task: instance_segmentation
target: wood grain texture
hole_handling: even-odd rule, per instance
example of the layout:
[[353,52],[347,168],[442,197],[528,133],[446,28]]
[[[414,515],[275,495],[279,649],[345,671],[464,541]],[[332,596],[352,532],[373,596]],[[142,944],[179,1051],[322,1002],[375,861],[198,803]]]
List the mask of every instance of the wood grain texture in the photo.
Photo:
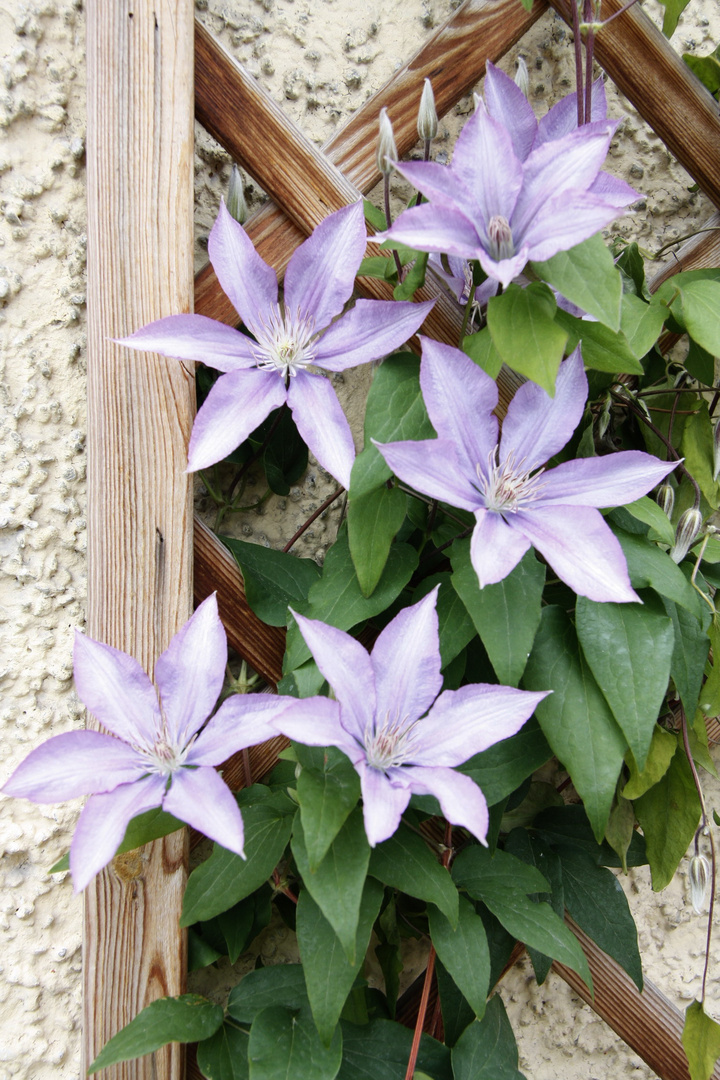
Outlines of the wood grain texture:
[[709,230],[690,239],[677,250],[675,254],[669,256],[664,267],[651,277],[649,284],[651,291],[655,291],[662,283],[677,273],[689,270],[710,268],[720,266],[720,212],[715,212],[702,228]]
[[[716,207],[720,207],[720,114],[717,103],[638,4],[600,30],[595,38],[595,57],[645,120],[697,182]],[[624,0],[603,0],[602,16],[605,20],[622,8]],[[552,5],[570,25],[570,8],[568,0],[551,0]]]
[[[192,611],[192,519],[186,448],[194,413],[193,372],[177,362],[121,349],[110,341],[159,317],[192,309],[193,179],[193,0],[107,2],[95,0],[88,4],[87,35],[88,71],[88,631],[91,636],[133,654],[147,671]],[[86,889],[85,906],[83,1071],[107,1040],[156,997],[183,992],[187,944],[177,925],[186,875],[186,831],[119,858]],[[149,1056],[104,1070],[103,1080],[182,1080],[185,1054],[176,1044]]]

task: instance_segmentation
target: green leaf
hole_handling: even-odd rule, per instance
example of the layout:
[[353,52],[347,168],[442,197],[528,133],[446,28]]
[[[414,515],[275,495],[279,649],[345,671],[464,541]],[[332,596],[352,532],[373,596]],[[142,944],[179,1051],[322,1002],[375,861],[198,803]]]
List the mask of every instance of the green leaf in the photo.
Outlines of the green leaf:
[[647,854],[651,869],[653,890],[659,891],[669,884],[695,833],[700,817],[701,809],[690,766],[684,753],[678,751],[673,757],[666,773],[659,781],[634,803],[635,813],[645,836]]
[[[405,1074],[413,1039],[413,1032],[400,1024],[386,1019],[375,1019],[366,1025],[360,1026],[343,1022],[343,1062],[336,1080],[402,1080]],[[424,1034],[421,1038],[416,1070],[424,1071],[435,1080],[453,1080],[449,1048]],[[306,1080],[298,1076],[295,1080]]]
[[544,262],[533,262],[531,266],[538,277],[557,289],[568,300],[612,329],[617,331],[620,326],[620,309],[622,294],[622,281],[609,249],[599,233],[566,251],[561,252]]
[[634,354],[623,331],[616,332],[601,323],[594,323],[578,319],[559,308],[556,315],[556,322],[569,335],[567,348],[574,348],[580,341],[585,367],[614,374],[621,372],[643,374],[644,369]]
[[288,604],[297,607],[304,603],[311,587],[321,577],[321,570],[313,560],[301,558],[229,537],[219,537],[224,545],[228,548],[238,564],[243,576],[248,604],[256,615],[264,622],[272,626],[286,626]]
[[671,675],[675,683],[687,717],[693,719],[697,707],[701,689],[705,665],[709,652],[710,640],[694,616],[670,600],[664,599],[665,608],[674,625],[674,645],[671,664]]
[[348,503],[348,534],[350,551],[360,586],[364,596],[369,597],[377,585],[384,570],[393,540],[405,518],[407,497],[399,488],[383,486],[356,497],[351,496]]
[[289,840],[296,806],[285,794],[278,792],[258,803],[243,807],[246,860],[216,844],[210,857],[191,873],[186,887],[180,926],[188,926],[195,922],[209,919],[226,910],[258,889],[270,876],[281,857]]
[[701,279],[689,280],[683,274],[681,291],[683,320],[689,334],[700,346],[715,356],[720,352],[720,282],[713,280],[705,280]]
[[524,288],[512,282],[502,295],[490,299],[487,310],[487,322],[494,346],[504,362],[514,370],[537,383],[553,397],[558,369],[563,357],[567,334],[555,319],[556,301],[549,287],[540,283],[533,283]]
[[451,575],[446,572],[426,577],[414,592],[412,602],[416,603],[439,584],[437,603],[441,665],[441,670],[445,670],[475,636],[475,627],[465,607],[451,583]]
[[[713,479],[714,463],[714,433],[706,401],[690,415],[686,416],[679,448],[682,455],[685,459],[685,466],[700,487],[702,494],[713,509],[717,510],[720,505],[720,485]],[[720,338],[716,347],[720,353]]]
[[489,988],[490,968],[490,958],[486,934],[482,920],[475,912],[473,905],[462,896],[459,900],[459,914],[457,926],[454,930],[443,913],[431,904],[428,909],[430,935],[438,956],[478,1018],[484,1015]]
[[371,853],[369,873],[383,883],[422,900],[435,904],[443,913],[454,928],[458,923],[458,897],[457,890],[449,873],[437,860],[420,836],[402,824],[389,840],[375,846]]
[[640,797],[653,786],[660,781],[667,771],[677,748],[678,742],[676,735],[665,730],[656,724],[652,736],[650,747],[643,770],[639,770],[630,753],[627,762],[630,772],[630,777],[622,791],[623,798],[627,800],[634,800]]
[[517,893],[522,895],[551,892],[549,882],[536,866],[529,864],[509,853],[499,849],[492,855],[485,847],[473,846],[464,849],[457,857],[453,866],[452,877],[455,882],[466,889],[476,899],[486,901],[486,895],[495,898],[504,894]]
[[459,771],[471,777],[484,793],[489,805],[494,805],[510,794],[529,776],[553,755],[536,719],[532,716],[516,735],[502,741],[474,756],[458,767]]
[[306,887],[337,935],[345,950],[349,963],[355,963],[355,945],[361,900],[370,857],[370,848],[366,837],[361,809],[357,808],[349,816],[336,836],[325,857],[314,872],[310,869],[305,844],[300,815],[295,819],[291,848],[300,874]]
[[348,995],[365,959],[373,924],[379,912],[384,892],[382,885],[371,878],[366,881],[362,896],[354,950],[355,962],[350,964],[340,940],[307,889],[301,891],[297,907],[296,929],[308,996],[317,1030],[326,1046],[330,1043]]
[[641,992],[643,987],[642,965],[638,948],[637,931],[620,881],[611,871],[597,866],[591,856],[579,850],[565,849],[562,854],[562,874],[565,904],[571,916],[583,931],[623,967]]
[[516,687],[524,671],[540,621],[542,596],[545,580],[545,566],[538,561],[533,550],[529,550],[511,573],[500,582],[480,589],[477,576],[470,560],[470,541],[457,541],[451,549],[451,562],[453,567],[452,584],[468,611],[484,645],[500,683]]
[[[512,829],[505,841],[505,851],[536,867],[548,881],[551,887],[550,894],[543,893],[533,894],[530,898],[538,902],[547,900],[555,913],[564,919],[565,908],[561,861],[556,851],[542,838],[523,827]],[[544,983],[552,966],[551,958],[529,946],[528,950],[538,984]]]
[[272,1006],[259,1013],[253,1022],[250,1032],[248,1050],[251,1080],[286,1080],[290,1077],[306,1080],[333,1080],[337,1075],[342,1058],[342,1037],[339,1027],[329,1047],[325,1046],[320,1038],[308,1009],[297,1012],[281,1006]]
[[[117,850],[116,855],[122,854],[128,851],[136,849],[185,827],[185,823],[179,820],[158,807],[147,811],[132,819],[128,824],[123,841]],[[49,870],[48,874],[69,871],[69,853],[65,853]]]
[[224,1023],[213,1036],[199,1043],[197,1049],[197,1064],[206,1080],[249,1080],[248,1045],[248,1034],[232,1024]]
[[[296,427],[292,413],[289,409],[283,409],[278,425],[269,444],[263,453],[263,464],[268,485],[274,493],[283,496],[288,495],[291,487],[306,471],[308,460],[308,450]],[[267,422],[274,423],[276,413],[271,413]]]
[[445,969],[440,960],[436,958],[435,969],[441,1006],[445,1045],[453,1047],[466,1027],[475,1020],[475,1014],[450,975]]
[[167,997],[156,1000],[146,1007],[127,1025],[108,1042],[90,1066],[87,1073],[93,1073],[120,1062],[148,1054],[171,1042],[194,1042],[208,1038],[219,1028],[223,1021],[222,1007],[197,994],[187,994],[177,997]]
[[518,1071],[518,1053],[514,1035],[500,995],[496,993],[488,1003],[484,1018],[469,1025],[452,1050],[452,1061],[454,1080],[525,1080],[524,1075]]
[[616,794],[616,798],[611,811],[606,829],[605,839],[619,856],[624,874],[628,872],[627,859],[627,854],[634,835],[635,815],[632,803],[620,794]]
[[418,252],[410,269],[407,273],[403,281],[394,288],[393,295],[394,300],[399,301],[411,301],[416,291],[424,285],[428,260],[428,253],[422,253]]
[[476,364],[492,378],[496,379],[501,369],[503,361],[501,356],[494,344],[489,328],[485,327],[480,331],[463,338],[462,349]]
[[213,946],[210,942],[206,940],[194,929],[190,928],[188,932],[188,955],[187,968],[189,972],[199,970],[213,963],[225,954]]
[[[621,862],[616,852],[605,842],[597,843],[583,805],[568,805],[563,808],[550,808],[541,812],[534,823],[534,827],[540,835],[561,852],[567,847],[579,848],[589,854],[598,866],[619,867]],[[644,837],[638,832],[634,832],[627,854],[627,866],[647,865]]]
[[706,1014],[702,1002],[694,1001],[686,1009],[682,1038],[683,1046],[687,1056],[691,1080],[710,1080],[714,1070],[714,1065],[720,1054],[720,1025]]
[[720,63],[717,50],[711,54],[700,57],[696,56],[691,53],[683,53],[682,58],[687,65],[708,90],[711,94],[716,95],[720,89]]
[[665,10],[662,30],[666,37],[670,38],[676,29],[680,16],[689,2],[689,0],[660,0],[664,3]]
[[711,717],[717,716],[720,712],[720,625],[713,621],[710,626],[708,632],[711,644],[713,656],[712,666],[701,690],[701,699],[699,703],[700,708],[706,716]]
[[664,597],[674,601],[701,619],[705,606],[676,563],[670,558],[668,554],[641,536],[633,535],[621,529],[612,528],[622,547],[627,563],[631,583],[636,590],[648,587],[653,588]]
[[272,1005],[293,1009],[309,1008],[304,974],[301,964],[277,964],[253,970],[247,973],[231,992],[227,1004],[227,1012],[231,1018],[244,1025],[252,1023],[260,1012]]
[[397,278],[397,272],[395,266],[394,259],[388,256],[383,255],[364,258],[361,262],[356,275],[357,277],[361,277],[365,276],[387,280],[392,280]]
[[647,496],[644,496],[632,503],[625,505],[624,509],[637,519],[648,525],[657,535],[660,540],[669,545],[673,545],[675,538],[675,530],[666,514],[655,501]]
[[558,607],[548,606],[543,610],[541,623],[525,673],[525,687],[531,690],[552,689],[552,693],[537,705],[536,715],[550,746],[566,767],[581,798],[598,842],[603,837],[626,747],[626,742],[580,650],[574,628],[564,611]]
[[302,769],[297,781],[297,791],[305,848],[310,871],[314,872],[325,856],[330,846],[360,797],[360,783],[358,775],[345,754],[333,747],[325,748],[312,748],[296,744],[295,751]]
[[649,304],[633,293],[625,293],[622,298],[622,309],[621,328],[630,349],[636,359],[642,359],[652,348],[661,333],[667,313],[667,308],[654,298]]
[[216,917],[215,921],[225,940],[228,956],[231,964],[235,963],[243,951],[269,923],[271,916],[270,889],[266,886]]
[[651,593],[645,593],[642,605],[635,603],[598,603],[578,595],[576,606],[576,626],[578,638],[585,658],[628,743],[639,769],[644,767],[658,714],[662,705],[669,681],[674,644],[674,628],[660,600]]

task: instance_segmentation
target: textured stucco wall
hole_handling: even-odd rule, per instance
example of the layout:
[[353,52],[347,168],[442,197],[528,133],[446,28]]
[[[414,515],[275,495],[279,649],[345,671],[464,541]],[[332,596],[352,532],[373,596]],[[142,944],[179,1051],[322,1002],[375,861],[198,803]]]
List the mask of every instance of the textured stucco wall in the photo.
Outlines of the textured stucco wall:
[[[84,229],[84,16],[81,0],[2,0],[0,7],[0,361],[0,732],[3,750],[2,779],[40,740],[84,723],[71,681],[71,637],[84,618]],[[68,846],[79,805],[37,807],[23,801],[2,800],[0,807],[0,1080],[68,1080],[79,1076],[81,904],[62,877],[49,878],[45,871]],[[351,0],[197,0],[198,13],[310,137],[321,144],[349,112],[363,103],[457,5],[449,0],[373,0],[362,7]],[[651,1075],[554,975],[539,992],[521,966],[506,980],[504,994],[521,1040],[522,1067],[533,1080]],[[686,191],[690,181],[627,104],[613,98],[612,113],[627,120],[612,149],[612,167],[646,194],[646,206],[623,219],[619,227],[651,249],[709,216],[707,201]],[[652,979],[682,1007],[696,989],[704,929],[687,902],[681,876],[661,898],[651,895],[643,872],[624,882],[640,918],[643,953]],[[531,99],[540,112],[570,87],[571,59],[565,26],[548,15],[503,62],[509,72],[518,53],[526,57],[531,75]],[[286,501],[272,500],[263,514],[238,519],[233,531],[273,545],[292,532],[329,490],[321,470],[314,468]],[[204,262],[206,238],[229,174],[228,157],[198,130],[197,177],[197,256]],[[675,38],[679,48],[708,52],[719,31],[716,0],[694,0]],[[320,556],[334,533],[334,514],[315,525],[302,553]],[[439,153],[450,153],[452,137],[471,107],[468,99],[444,122]],[[356,422],[360,419],[362,376],[339,387]],[[288,935],[276,929],[262,947],[267,959],[285,954]],[[221,971],[214,986],[220,989],[228,973]]]

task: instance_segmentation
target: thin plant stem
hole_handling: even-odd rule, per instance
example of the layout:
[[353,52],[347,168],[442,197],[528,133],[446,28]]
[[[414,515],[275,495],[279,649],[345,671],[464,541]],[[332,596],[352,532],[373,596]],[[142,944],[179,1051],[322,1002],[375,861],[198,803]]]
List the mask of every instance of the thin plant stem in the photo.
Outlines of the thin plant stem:
[[714,603],[700,587],[695,580],[710,536],[710,532],[706,532],[699,551],[696,560],[690,579],[692,586],[709,606],[714,618],[717,614]]
[[292,547],[314,521],[342,494],[345,489],[340,487],[322,503],[294,534],[282,550],[285,553],[289,552]]
[[[390,229],[392,222],[390,204],[390,173],[385,173],[383,178],[384,200],[386,223],[386,228]],[[403,268],[397,250],[393,249],[393,256],[398,276],[398,282],[402,281]]]
[[572,25],[574,40],[577,113],[578,127],[582,126],[584,122],[583,93],[582,43],[581,39],[579,11],[578,6],[579,0],[570,0],[572,19]]
[[431,944],[419,1008],[413,1038],[410,1054],[404,1080],[413,1080],[427,1009],[431,985],[434,972],[436,952],[433,945]]
[[[676,245],[703,233],[716,231],[720,231],[720,226],[710,226],[690,232],[664,245],[654,253],[650,253],[650,258],[654,261],[658,260],[668,250]],[[632,0],[633,4],[637,0]],[[617,12],[616,15],[622,14]]]
[[589,23],[586,40],[585,55],[585,98],[584,113],[586,122],[590,123],[592,119],[592,93],[593,77],[594,29],[592,22],[593,10],[593,0],[585,0],[585,9],[584,13],[585,21]]
[[620,9],[601,22],[597,24],[596,23],[594,28],[598,31],[608,25],[631,8],[638,0],[628,0],[628,2]]
[[714,414],[714,412],[720,399],[720,390],[716,390],[708,410],[711,418]]
[[465,336],[470,316],[475,300],[475,288],[474,283],[471,283],[468,299],[464,309],[462,325],[460,332],[459,347],[462,348],[462,343]]

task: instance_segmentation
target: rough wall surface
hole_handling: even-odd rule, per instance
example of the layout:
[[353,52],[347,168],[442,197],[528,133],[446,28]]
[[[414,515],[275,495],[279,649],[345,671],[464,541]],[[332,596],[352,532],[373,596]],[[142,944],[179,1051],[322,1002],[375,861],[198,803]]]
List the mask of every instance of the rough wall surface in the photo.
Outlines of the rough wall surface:
[[[81,0],[4,0],[0,8],[0,360],[0,722],[4,779],[34,744],[59,731],[82,726],[83,718],[71,681],[73,632],[84,620],[84,89],[84,17]],[[68,846],[79,805],[41,807],[4,799],[0,808],[0,923],[0,1080],[68,1080],[79,1077],[81,903],[63,876],[49,877],[45,871]],[[198,14],[312,139],[320,144],[417,49],[456,6],[453,0],[374,0],[363,6],[349,0],[197,0]],[[520,1039],[521,1067],[531,1080],[652,1075],[554,975],[538,990],[522,964],[505,981],[503,992]],[[611,167],[645,194],[645,201],[619,223],[619,229],[651,249],[701,223],[710,213],[706,200],[687,191],[690,181],[627,104],[613,96],[611,114],[627,118],[613,147]],[[681,874],[662,897],[651,894],[645,873],[638,871],[623,883],[641,925],[641,944],[648,976],[683,1009],[697,991],[704,938],[704,923],[692,914]],[[502,63],[510,73],[519,54],[529,63],[531,99],[540,113],[571,86],[569,35],[560,21],[548,15]],[[232,530],[263,543],[280,544],[331,490],[321,470],[313,467],[287,500],[271,499],[260,514],[241,515]],[[229,175],[228,157],[198,130],[197,181],[198,261],[204,261],[206,238]],[[679,49],[707,53],[720,37],[720,18],[715,0],[694,0],[674,39]],[[321,558],[337,522],[337,510],[315,524],[302,553]],[[443,122],[438,152],[449,157],[453,138],[472,105],[467,99]],[[361,387],[367,372],[340,387],[357,431],[362,414]],[[266,960],[282,958],[289,946],[288,934],[275,927],[261,947]],[[220,993],[228,974],[221,969],[213,987]],[[720,805],[718,786],[708,793],[710,804]],[[199,485],[200,505],[210,509]],[[256,205],[262,193],[247,192]]]

